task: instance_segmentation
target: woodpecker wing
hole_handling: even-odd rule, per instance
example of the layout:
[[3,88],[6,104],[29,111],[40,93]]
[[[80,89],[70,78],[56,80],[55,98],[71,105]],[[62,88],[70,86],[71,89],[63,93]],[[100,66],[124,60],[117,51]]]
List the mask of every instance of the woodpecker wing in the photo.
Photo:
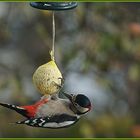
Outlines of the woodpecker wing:
[[79,120],[79,117],[77,116],[73,116],[65,114],[60,114],[62,115],[57,115],[44,117],[36,118],[29,119],[22,121],[17,122],[17,124],[25,124],[33,127],[37,127],[48,128],[54,129],[67,127],[75,123]]

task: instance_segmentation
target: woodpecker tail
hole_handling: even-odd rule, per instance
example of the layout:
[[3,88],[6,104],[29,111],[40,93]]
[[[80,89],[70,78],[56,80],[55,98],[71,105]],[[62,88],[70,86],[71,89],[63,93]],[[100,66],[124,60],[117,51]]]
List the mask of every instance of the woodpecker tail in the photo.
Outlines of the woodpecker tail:
[[24,124],[24,121],[17,121],[19,122],[15,122],[15,124]]
[[14,105],[4,103],[0,103],[0,105],[15,111],[20,114],[28,118],[27,111],[25,108]]

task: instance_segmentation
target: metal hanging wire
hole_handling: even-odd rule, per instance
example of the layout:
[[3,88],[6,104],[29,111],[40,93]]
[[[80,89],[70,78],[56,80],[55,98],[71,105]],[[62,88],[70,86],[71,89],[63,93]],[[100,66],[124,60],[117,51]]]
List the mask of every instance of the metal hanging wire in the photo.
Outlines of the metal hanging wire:
[[52,15],[52,48],[50,53],[51,57],[51,60],[55,61],[55,12],[53,10]]

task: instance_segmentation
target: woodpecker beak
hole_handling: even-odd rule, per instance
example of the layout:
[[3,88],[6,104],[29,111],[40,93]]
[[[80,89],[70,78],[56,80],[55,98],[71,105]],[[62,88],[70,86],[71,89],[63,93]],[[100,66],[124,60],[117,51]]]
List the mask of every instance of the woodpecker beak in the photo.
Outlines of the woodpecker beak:
[[62,92],[72,103],[73,98],[73,94],[68,94],[64,92]]

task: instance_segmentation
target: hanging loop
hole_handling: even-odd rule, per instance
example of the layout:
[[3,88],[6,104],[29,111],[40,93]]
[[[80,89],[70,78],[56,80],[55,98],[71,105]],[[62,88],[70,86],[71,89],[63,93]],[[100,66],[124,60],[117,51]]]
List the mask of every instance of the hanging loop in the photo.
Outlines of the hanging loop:
[[53,38],[52,43],[52,49],[50,53],[51,57],[51,60],[55,61],[55,49],[54,51],[55,45],[55,23],[54,10],[52,13],[52,40]]
[[45,10],[58,10],[56,11],[65,10],[69,10],[77,7],[77,2],[31,2],[30,5],[35,8]]

